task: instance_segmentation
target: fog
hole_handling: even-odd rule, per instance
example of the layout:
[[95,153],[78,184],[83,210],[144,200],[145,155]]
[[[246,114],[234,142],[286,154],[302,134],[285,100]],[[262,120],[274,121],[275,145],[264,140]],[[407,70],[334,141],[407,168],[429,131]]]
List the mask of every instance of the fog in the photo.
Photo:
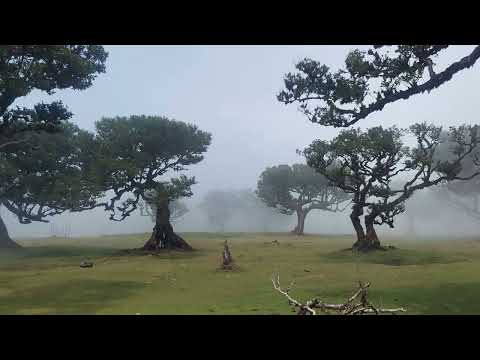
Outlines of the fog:
[[[59,91],[51,96],[37,92],[19,100],[13,105],[30,106],[40,101],[62,100],[74,114],[72,121],[81,127],[93,131],[95,121],[104,116],[159,115],[195,124],[201,129],[212,133],[212,143],[202,162],[189,168],[187,174],[196,177],[198,183],[193,187],[194,197],[184,200],[190,211],[175,223],[176,231],[214,231],[200,205],[203,198],[212,189],[238,190],[255,189],[259,174],[268,166],[305,162],[295,151],[310,144],[315,139],[330,139],[341,130],[312,124],[298,111],[296,105],[286,106],[276,100],[276,94],[283,88],[283,74],[294,70],[295,63],[305,57],[316,59],[335,69],[342,66],[348,51],[359,46],[106,46],[109,55],[106,74],[100,75],[91,88],[84,91]],[[480,68],[478,64],[455,75],[452,80],[428,94],[423,94],[389,105],[357,124],[363,128],[379,125],[406,127],[416,122],[426,121],[446,127],[463,123],[479,123],[476,106],[478,99],[477,87],[480,82]],[[142,216],[139,211],[122,222],[109,221],[107,213],[100,209],[50,218],[50,224],[38,223],[20,225],[10,213],[1,208],[1,214],[13,238],[49,236],[53,235],[86,236],[109,234],[149,232],[153,226],[151,216]],[[407,211],[415,220],[415,235],[420,236],[469,236],[478,234],[480,221],[469,217],[436,197],[432,190],[417,192],[407,204]],[[347,210],[342,213],[313,212],[306,218],[305,233],[342,234],[353,234]],[[225,226],[225,231],[289,231],[294,227],[296,216],[279,215],[268,229],[253,223],[237,212]],[[452,46],[438,61],[438,67],[444,67],[454,59],[467,55],[473,46]],[[407,214],[401,214],[394,230],[382,225],[378,230],[379,234],[405,235],[410,230]]]

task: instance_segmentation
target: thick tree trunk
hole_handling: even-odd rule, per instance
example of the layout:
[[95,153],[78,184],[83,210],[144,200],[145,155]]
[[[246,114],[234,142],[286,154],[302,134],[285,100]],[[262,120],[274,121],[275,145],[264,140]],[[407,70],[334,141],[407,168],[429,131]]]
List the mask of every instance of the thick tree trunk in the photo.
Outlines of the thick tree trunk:
[[10,238],[7,228],[3,220],[0,215],[0,249],[6,249],[6,248],[10,249],[21,248],[21,246],[19,245]]
[[375,230],[374,227],[374,221],[377,214],[372,214],[365,216],[365,233],[361,222],[360,217],[363,213],[363,209],[355,205],[350,216],[351,220],[356,232],[357,237],[357,241],[353,244],[352,249],[357,251],[366,252],[374,250],[385,250],[381,245]]
[[300,235],[304,235],[304,228],[305,218],[307,213],[306,212],[301,210],[297,210],[297,223],[296,227],[292,231],[293,234]]
[[176,234],[174,233],[173,228],[170,222],[170,213],[167,200],[157,206],[156,215],[156,223],[150,238],[145,244],[142,250],[153,251],[163,249],[178,250],[191,251],[193,249],[186,241]]
[[374,227],[374,223],[375,215],[369,215],[365,217],[366,235],[367,251],[370,250],[382,249],[382,248]]

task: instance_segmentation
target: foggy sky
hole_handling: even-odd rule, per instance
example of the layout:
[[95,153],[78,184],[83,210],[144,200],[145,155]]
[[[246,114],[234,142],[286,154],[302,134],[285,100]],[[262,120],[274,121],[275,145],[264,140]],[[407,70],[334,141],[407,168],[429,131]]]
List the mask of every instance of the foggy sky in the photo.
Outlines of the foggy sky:
[[[347,52],[359,46],[105,46],[108,52],[107,71],[95,80],[92,87],[83,91],[59,91],[51,96],[37,92],[19,100],[13,105],[30,106],[40,101],[62,100],[74,114],[72,121],[82,128],[93,131],[95,121],[104,116],[159,115],[195,124],[201,129],[212,133],[212,143],[202,162],[191,167],[187,174],[195,176],[199,183],[193,187],[194,197],[186,203],[193,208],[210,189],[228,189],[255,188],[258,177],[264,167],[281,164],[291,164],[305,160],[294,152],[308,145],[315,139],[331,139],[340,130],[312,124],[297,110],[297,105],[284,105],[276,100],[276,95],[283,87],[283,75],[294,70],[295,63],[306,56],[318,60],[336,70],[343,65]],[[381,112],[377,112],[356,124],[363,128],[379,125],[388,126],[395,124],[405,127],[416,122],[426,121],[445,126],[479,122],[477,111],[478,96],[477,89],[480,82],[480,63],[455,75],[452,80],[428,94],[417,95],[407,100],[388,105]],[[150,217],[132,216],[123,222],[108,221],[108,213],[97,209],[79,214],[66,214],[48,219],[59,229],[67,225],[73,235],[88,235],[130,232],[136,233],[150,231],[153,227]],[[346,211],[343,215],[315,214],[306,219],[306,232],[351,233],[352,229]],[[20,225],[6,210],[1,209],[11,237],[50,236],[51,225],[38,223]],[[474,46],[456,46],[447,50],[438,61],[439,71],[454,59],[467,55]],[[205,223],[192,212],[177,224],[180,230],[207,230]]]

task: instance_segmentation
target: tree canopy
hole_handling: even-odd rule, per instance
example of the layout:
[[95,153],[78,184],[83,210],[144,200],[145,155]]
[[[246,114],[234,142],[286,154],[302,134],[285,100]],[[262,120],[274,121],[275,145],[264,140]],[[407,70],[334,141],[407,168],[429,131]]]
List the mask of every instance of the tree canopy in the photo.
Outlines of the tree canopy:
[[[374,127],[364,131],[357,129],[344,130],[331,141],[316,140],[303,151],[309,165],[321,173],[335,185],[353,196],[351,219],[357,234],[357,242],[354,247],[364,251],[381,246],[374,230],[374,224],[379,225],[386,224],[393,228],[395,216],[403,212],[405,208],[405,201],[416,191],[448,181],[459,180],[468,180],[480,174],[478,155],[479,134],[477,126],[463,125],[457,128],[451,127],[448,132],[448,138],[452,145],[450,158],[446,160],[437,159],[435,153],[440,144],[447,140],[442,135],[442,128],[424,123],[413,125],[408,129]],[[477,167],[470,173],[463,176],[461,163],[465,158],[471,158]],[[417,144],[414,148],[405,147],[401,137],[408,132],[416,138]],[[368,212],[365,218],[366,234],[364,231],[359,218],[364,212],[366,208]],[[392,181],[402,179],[402,186],[392,189]]]
[[480,56],[480,46],[476,46],[470,54],[456,61],[443,70],[436,73],[434,60],[441,52],[447,49],[450,45],[377,45],[367,51],[353,50],[347,56],[345,62],[345,68],[334,72],[327,66],[318,61],[306,58],[296,64],[297,73],[287,73],[284,78],[285,89],[280,92],[277,97],[279,101],[286,104],[299,103],[301,110],[308,118],[312,122],[335,127],[348,127],[365,118],[375,111],[381,111],[387,105],[402,99],[407,99],[414,95],[430,91],[442,85],[448,81],[457,73],[474,65]]
[[[98,74],[105,72],[105,63],[108,55],[100,45],[0,45],[0,204],[17,216],[20,223],[28,223],[34,221],[47,221],[45,217],[59,214],[67,210],[78,211],[93,207],[101,191],[91,177],[91,165],[93,157],[93,136],[68,122],[73,115],[61,102],[39,103],[30,108],[22,107],[13,107],[14,102],[36,90],[52,95],[57,89],[68,89],[83,90],[91,86]],[[10,238],[3,220],[0,217],[0,247],[16,246]]]
[[96,206],[97,200],[104,194],[95,180],[94,164],[96,155],[94,135],[84,130],[79,129],[76,125],[67,122],[60,125],[60,132],[31,134],[29,146],[21,145],[15,145],[15,152],[0,152],[0,180],[2,184],[0,188],[0,204],[17,217],[20,223],[27,224],[33,221],[42,222],[47,222],[46,217],[57,215],[67,211],[80,211],[90,209]]
[[184,171],[188,165],[192,165],[201,161],[211,141],[211,135],[199,129],[193,125],[159,116],[141,116],[104,118],[96,123],[97,134],[96,139],[100,145],[96,162],[99,181],[105,191],[110,191],[114,194],[107,202],[102,204],[110,214],[110,220],[122,221],[136,210],[140,200],[148,202],[155,202],[157,207],[156,222],[157,229],[164,225],[167,229],[162,228],[162,236],[154,236],[150,244],[153,248],[174,246],[172,241],[184,241],[170,231],[170,213],[167,206],[172,201],[182,197],[188,197],[192,195],[191,187],[195,182],[195,178],[181,175],[177,178],[165,179],[167,173]]
[[305,164],[294,164],[293,166],[285,165],[281,165],[270,167],[263,171],[257,185],[257,194],[260,199],[264,201],[267,206],[274,208],[281,213],[290,215],[296,212],[298,217],[298,222],[294,232],[298,234],[303,234],[303,228],[305,217],[310,211],[315,209],[334,212],[339,210],[339,205],[350,198],[345,192],[330,184],[328,179]]
[[54,102],[50,104],[38,104],[31,109],[23,107],[11,108],[16,99],[26,96],[34,90],[43,91],[50,95],[59,89],[66,89],[83,90],[91,86],[97,75],[105,72],[105,63],[108,55],[102,46],[98,45],[0,45],[0,151],[6,151],[10,147],[20,143],[29,143],[29,137],[24,135],[40,130],[55,131],[57,126],[69,119],[72,115],[61,102]]

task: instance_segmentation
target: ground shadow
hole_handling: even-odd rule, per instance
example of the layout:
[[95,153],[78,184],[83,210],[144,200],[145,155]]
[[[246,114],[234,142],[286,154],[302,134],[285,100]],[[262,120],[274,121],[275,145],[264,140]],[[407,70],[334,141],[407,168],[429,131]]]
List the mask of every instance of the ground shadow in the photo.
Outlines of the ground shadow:
[[130,256],[150,256],[155,258],[166,259],[190,259],[198,257],[205,255],[205,251],[196,249],[192,251],[170,250],[159,250],[154,252],[152,251],[146,251],[140,248],[138,249],[128,249],[116,250],[112,255],[117,257]]
[[[66,262],[70,264],[77,261],[79,262],[87,258],[94,259],[100,257],[112,256],[117,250],[112,248],[92,247],[62,246],[52,246],[41,246],[27,247],[17,250],[5,250],[0,252],[0,268],[6,270],[13,270],[18,269],[25,270],[30,267],[39,268],[50,268],[60,266]],[[32,260],[32,265],[30,266],[30,260]]]
[[124,299],[144,287],[144,283],[128,281],[114,281],[87,279],[74,280],[48,285],[44,285],[15,291],[10,294],[1,296],[0,307],[0,314],[91,314],[103,308],[108,308],[111,303],[120,299]]
[[433,251],[420,251],[404,249],[388,249],[388,251],[377,251],[364,253],[342,250],[320,255],[323,261],[345,263],[353,263],[360,262],[364,263],[381,264],[391,266],[418,265],[439,264],[444,264],[469,261],[469,258],[463,255],[445,253]]
[[377,303],[381,302],[389,305],[406,307],[408,314],[443,315],[474,314],[480,314],[480,302],[476,300],[480,298],[480,283],[452,283],[440,284],[434,287],[405,287],[382,289],[377,289],[373,288],[369,291],[371,299]]

